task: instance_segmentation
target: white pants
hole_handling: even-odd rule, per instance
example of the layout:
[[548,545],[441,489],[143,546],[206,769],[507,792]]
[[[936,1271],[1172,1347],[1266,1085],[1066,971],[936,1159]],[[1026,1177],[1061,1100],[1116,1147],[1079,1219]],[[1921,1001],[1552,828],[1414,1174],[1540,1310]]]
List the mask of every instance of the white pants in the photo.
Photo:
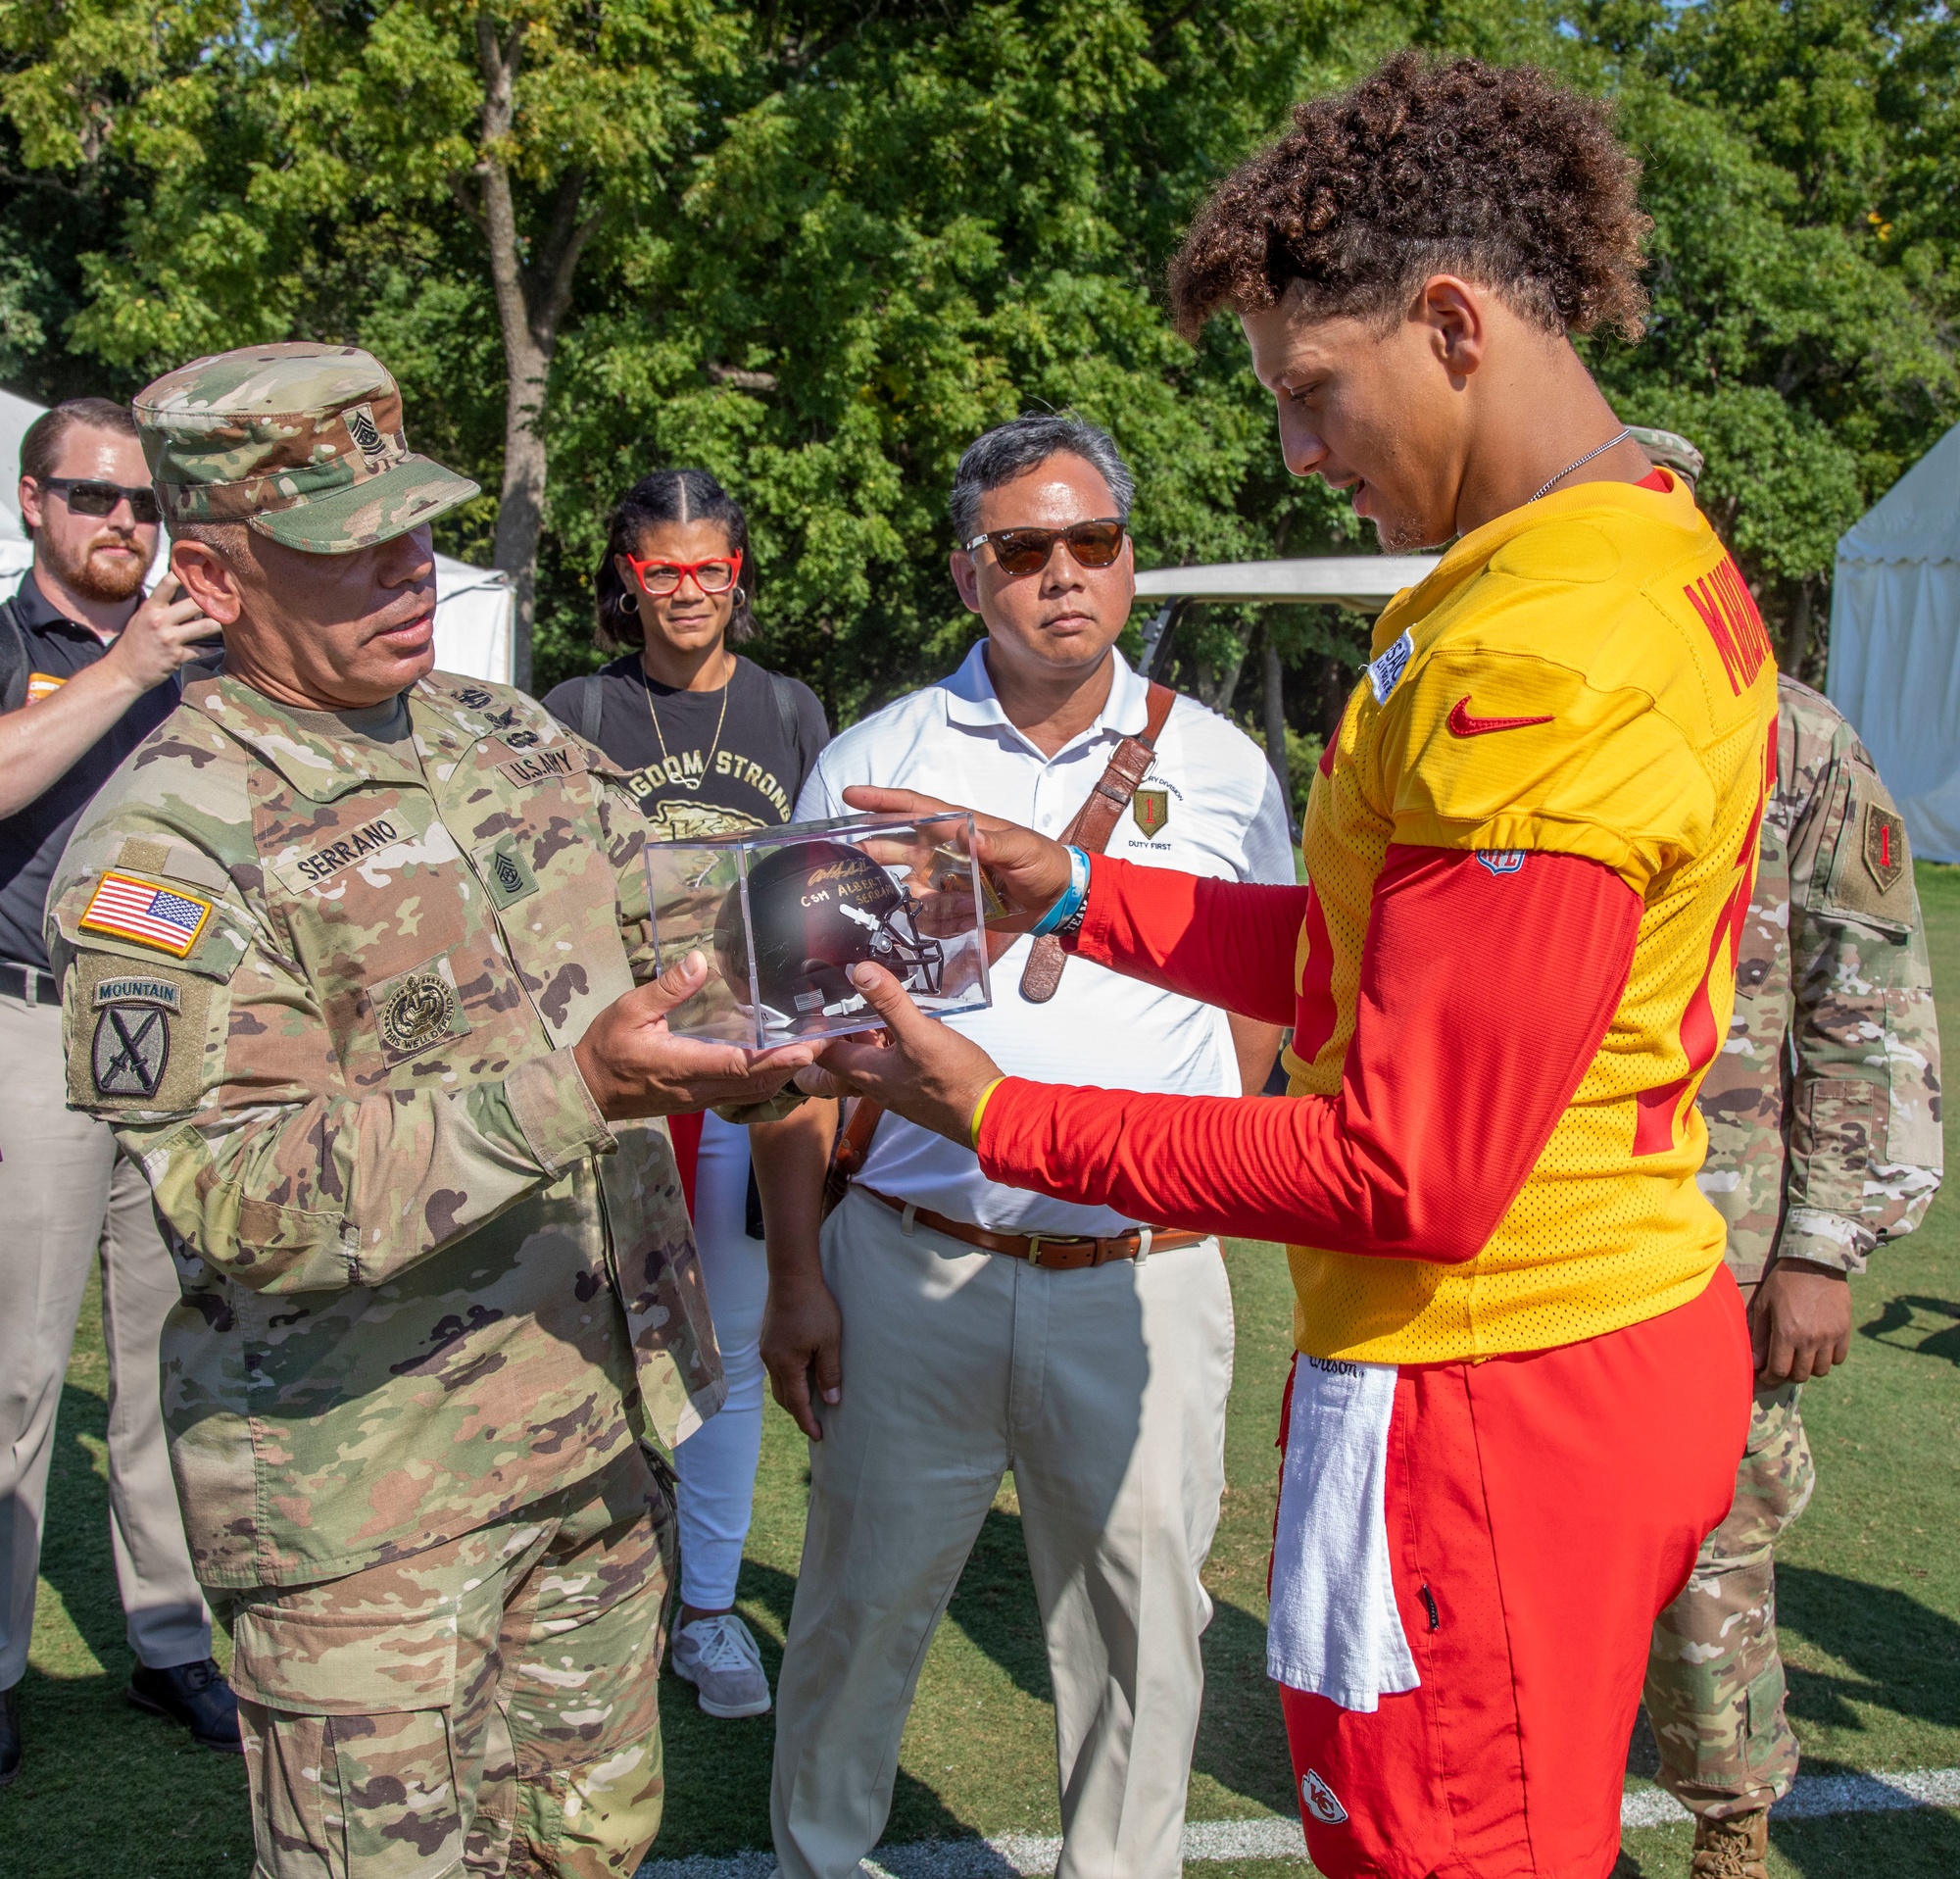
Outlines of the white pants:
[[175,1269],[155,1223],[149,1188],[137,1166],[119,1154],[108,1125],[67,1110],[60,1009],[0,995],[0,1691],[14,1686],[25,1672],[32,1628],[46,1486],[66,1367],[87,1276],[99,1257],[103,1275],[103,1328],[109,1362],[108,1458],[111,1548],[130,1647],[142,1663],[162,1669],[211,1656],[211,1621],[193,1571],[169,1463],[161,1405],[159,1345],[164,1318],[180,1299]]
[[750,1154],[747,1128],[728,1124],[710,1113],[704,1117],[695,1194],[695,1230],[701,1267],[729,1391],[722,1407],[675,1449],[682,1605],[709,1611],[732,1606],[752,1511],[762,1425],[765,1374],[758,1347],[768,1284],[764,1245],[744,1231]]
[[1057,1879],[1171,1879],[1179,1873],[1189,1764],[1203,1692],[1200,1641],[1212,1609],[1199,1577],[1218,1521],[1233,1335],[1229,1287],[1216,1242],[1069,1273],[1043,1270],[904,1223],[882,1203],[854,1192],[824,1227],[823,1266],[844,1317],[842,1403],[817,1409],[825,1439],[811,1446],[811,1500],[779,1693],[771,1809],[774,1847],[784,1879],[848,1879],[884,1831],[895,1783],[900,1742],[924,1655],[1005,1470],[1012,1468],[1054,1691],[1063,1846]]

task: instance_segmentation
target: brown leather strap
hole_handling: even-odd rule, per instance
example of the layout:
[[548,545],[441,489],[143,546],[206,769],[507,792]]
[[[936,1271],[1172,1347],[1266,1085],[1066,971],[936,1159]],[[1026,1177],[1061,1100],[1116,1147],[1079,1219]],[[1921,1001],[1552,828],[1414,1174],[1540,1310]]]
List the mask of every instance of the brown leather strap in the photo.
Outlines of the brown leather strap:
[[868,1098],[860,1098],[855,1103],[845,1123],[835,1138],[830,1162],[826,1170],[822,1214],[825,1218],[843,1199],[856,1175],[862,1170],[875,1132],[884,1112],[883,1106]]
[[[1155,745],[1177,696],[1164,684],[1150,682],[1147,722],[1142,734],[1122,739],[1099,781],[1060,839],[1093,855],[1105,853],[1107,840],[1151,766]],[[1046,1003],[1054,996],[1067,959],[1059,939],[1050,933],[1035,940],[1019,985],[1020,996],[1031,1003]]]
[[1187,1230],[1134,1230],[1112,1237],[1025,1235],[1004,1234],[917,1208],[859,1184],[858,1191],[934,1231],[985,1251],[1028,1261],[1045,1269],[1067,1270],[1087,1268],[1121,1260],[1138,1259],[1147,1244],[1151,1254],[1201,1245],[1209,1236]]

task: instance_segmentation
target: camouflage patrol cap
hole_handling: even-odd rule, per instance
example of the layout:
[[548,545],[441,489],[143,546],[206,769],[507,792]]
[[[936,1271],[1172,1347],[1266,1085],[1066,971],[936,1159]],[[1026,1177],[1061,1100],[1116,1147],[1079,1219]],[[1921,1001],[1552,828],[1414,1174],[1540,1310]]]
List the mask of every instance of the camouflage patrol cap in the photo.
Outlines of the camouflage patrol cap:
[[1683,435],[1664,429],[1636,425],[1628,426],[1633,437],[1642,447],[1651,462],[1681,474],[1692,491],[1703,471],[1706,463],[1700,450]]
[[292,548],[318,554],[345,553],[384,542],[444,515],[478,493],[477,484],[407,449],[398,385],[374,357],[352,346],[294,342],[243,348],[194,361],[161,377],[136,395],[131,404],[166,524],[241,522]]

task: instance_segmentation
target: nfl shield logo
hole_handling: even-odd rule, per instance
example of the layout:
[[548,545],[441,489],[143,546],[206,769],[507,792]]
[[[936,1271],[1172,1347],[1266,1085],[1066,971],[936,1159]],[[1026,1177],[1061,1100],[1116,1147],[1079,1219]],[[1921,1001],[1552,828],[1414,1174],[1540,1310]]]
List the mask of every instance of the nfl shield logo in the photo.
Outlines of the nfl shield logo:
[[1146,837],[1152,836],[1168,823],[1168,792],[1164,789],[1140,789],[1134,795],[1132,801],[1132,814],[1137,825]]

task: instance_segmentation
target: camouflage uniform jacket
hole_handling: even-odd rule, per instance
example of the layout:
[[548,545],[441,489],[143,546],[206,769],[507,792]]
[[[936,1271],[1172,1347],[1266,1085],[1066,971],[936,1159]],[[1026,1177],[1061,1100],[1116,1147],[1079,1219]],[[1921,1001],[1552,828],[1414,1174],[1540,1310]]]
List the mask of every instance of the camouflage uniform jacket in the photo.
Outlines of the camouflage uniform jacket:
[[1765,812],[1758,867],[1739,959],[1737,1000],[1729,1037],[1698,1097],[1710,1136],[1700,1186],[1728,1221],[1728,1262],[1740,1283],[1755,1283],[1775,1257],[1799,1258],[1847,1271],[1861,1271],[1874,1245],[1909,1233],[1920,1221],[1941,1179],[1939,1052],[1928,959],[1904,827],[1862,743],[1827,699],[1787,675],[1779,680],[1777,779]]
[[608,763],[519,693],[436,673],[407,695],[413,743],[323,736],[233,678],[201,681],[98,795],[66,852],[49,904],[50,952],[63,982],[71,1104],[108,1121],[145,1172],[177,1245],[185,1296],[165,1331],[163,1397],[198,1577],[209,1587],[286,1586],[347,1573],[450,1540],[601,1469],[640,1435],[668,1442],[717,1407],[725,1389],[665,1125],[607,1125],[590,1100],[569,1050],[597,1013],[654,970],[640,814]]

